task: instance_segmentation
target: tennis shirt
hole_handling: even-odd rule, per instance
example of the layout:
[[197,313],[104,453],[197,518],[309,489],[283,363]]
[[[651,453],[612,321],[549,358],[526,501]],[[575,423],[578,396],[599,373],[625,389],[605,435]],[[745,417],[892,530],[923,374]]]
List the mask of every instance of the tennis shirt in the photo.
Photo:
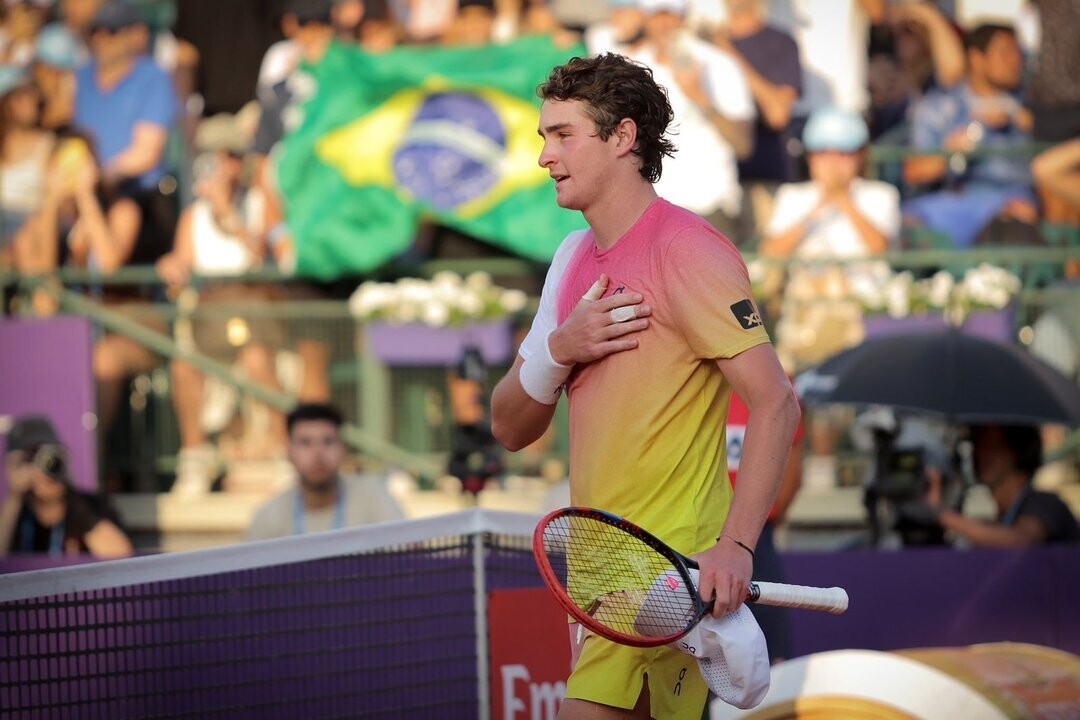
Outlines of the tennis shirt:
[[697,553],[714,545],[730,506],[732,490],[727,478],[725,425],[732,388],[715,361],[770,341],[753,302],[746,266],[733,244],[695,214],[657,198],[618,243],[607,249],[597,248],[592,230],[572,233],[560,245],[546,279],[538,313],[519,353],[527,360],[537,351],[603,272],[610,279],[605,295],[638,291],[652,310],[649,327],[637,335],[639,347],[575,367],[567,382],[570,419],[570,471],[572,503],[617,513],[644,527],[683,554]]

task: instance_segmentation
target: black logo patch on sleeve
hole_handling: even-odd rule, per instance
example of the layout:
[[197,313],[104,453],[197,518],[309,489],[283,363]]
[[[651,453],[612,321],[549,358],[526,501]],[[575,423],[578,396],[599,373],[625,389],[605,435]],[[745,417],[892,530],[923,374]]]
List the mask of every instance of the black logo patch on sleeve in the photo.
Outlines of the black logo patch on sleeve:
[[761,317],[754,305],[749,299],[744,299],[730,306],[731,311],[744,330],[749,330],[764,325]]

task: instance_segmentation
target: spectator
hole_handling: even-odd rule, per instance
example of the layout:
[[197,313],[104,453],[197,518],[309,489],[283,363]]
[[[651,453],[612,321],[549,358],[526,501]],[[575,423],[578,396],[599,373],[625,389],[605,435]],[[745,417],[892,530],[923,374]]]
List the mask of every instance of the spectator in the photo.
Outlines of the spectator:
[[693,36],[682,26],[687,0],[640,0],[639,4],[644,14],[644,36],[625,55],[651,68],[658,84],[667,89],[678,128],[677,140],[682,150],[667,162],[656,189],[661,196],[699,214],[729,237],[739,240],[738,223],[741,212],[742,192],[738,183],[737,158],[748,156],[753,147],[754,105],[744,74],[732,56]]
[[[1047,220],[1075,225],[1080,225],[1080,136],[1049,148],[1036,157],[1032,165],[1033,175],[1044,195],[1047,212]],[[1053,215],[1049,212],[1050,205],[1054,206]]]
[[1030,97],[1033,117],[1033,139],[1038,142],[1056,143],[1057,147],[1046,151],[1035,162],[1032,169],[1042,199],[1044,220],[1053,224],[1080,225],[1080,189],[1077,184],[1080,179],[1080,43],[1076,42],[1075,29],[1080,22],[1080,5],[1070,0],[1039,0],[1038,10],[1041,41],[1037,69],[1032,80]]
[[[27,274],[46,274],[63,265],[94,269],[104,274],[112,273],[129,262],[141,221],[139,208],[132,199],[112,195],[101,185],[99,170],[86,139],[70,134],[60,140],[50,160],[42,204],[15,241],[16,268]],[[48,312],[47,306],[37,301],[39,313]]]
[[[777,194],[775,210],[760,250],[765,256],[810,259],[866,257],[881,254],[895,246],[899,229],[899,193],[891,184],[859,177],[865,164],[868,129],[859,115],[837,108],[823,108],[810,115],[803,136],[811,179],[807,182],[782,185]],[[784,307],[777,330],[777,351],[789,372],[822,359],[862,340],[861,310],[857,303],[841,300],[860,269],[816,266],[792,269],[784,297]]]
[[[291,234],[284,220],[284,209],[274,176],[275,170],[271,153],[286,134],[286,112],[294,100],[301,103],[304,98],[294,98],[294,88],[303,85],[292,80],[296,64],[288,68],[274,68],[278,61],[272,56],[275,51],[272,47],[264,59],[261,75],[265,79],[279,78],[259,95],[260,110],[259,121],[252,147],[255,158],[255,185],[261,191],[264,202],[265,216],[262,224],[270,250],[277,265],[288,273],[295,267],[295,248]],[[321,61],[334,37],[328,3],[300,0],[289,0],[282,21],[283,28],[299,57],[311,65]],[[305,402],[327,402],[330,396],[328,373],[330,343],[322,323],[302,323],[297,332],[296,349],[302,361],[303,373],[299,396]],[[313,283],[296,281],[282,288],[284,298],[295,300],[317,300],[328,298],[323,289]],[[393,32],[391,23],[381,31],[383,42]],[[365,22],[379,17],[373,9],[366,17]]]
[[332,405],[299,405],[288,416],[288,455],[298,475],[298,486],[285,492],[271,500],[256,512],[249,530],[249,539],[258,540],[403,519],[405,514],[387,489],[385,477],[369,474],[342,476],[341,470],[346,458],[346,447],[341,437],[342,417]]
[[37,34],[45,23],[49,11],[53,4],[53,0],[3,0],[3,21],[0,27],[0,65],[12,65],[20,67],[28,67],[33,60]]
[[100,558],[124,557],[133,554],[133,547],[110,508],[101,499],[75,491],[69,476],[65,451],[55,429],[45,417],[29,416],[17,420],[8,435],[5,459],[9,481],[8,493],[0,507],[0,556],[15,552],[44,553],[55,556],[88,554]]
[[90,59],[90,52],[89,47],[91,26],[98,13],[107,0],[60,0],[60,16],[64,25],[79,44],[79,64],[81,65]]
[[643,14],[637,0],[609,0],[609,15],[607,21],[593,24],[586,29],[584,37],[587,48],[591,54],[600,54],[604,52],[623,52],[626,47],[636,43],[642,38]]
[[[244,180],[244,157],[254,127],[245,130],[243,114],[204,121],[195,145],[201,153],[195,164],[204,169],[195,189],[197,200],[181,214],[174,249],[157,262],[157,271],[174,297],[189,286],[193,274],[206,278],[242,275],[260,267],[267,255],[261,223],[264,217],[260,193],[250,190]],[[181,442],[173,493],[190,498],[208,492],[218,470],[217,451],[207,441],[201,418],[206,384],[204,376],[190,364],[178,359],[171,364],[173,395]],[[270,319],[230,320],[213,317],[194,321],[191,331],[195,347],[201,353],[237,364],[248,379],[278,390],[273,356],[284,340],[281,325]],[[273,296],[270,289],[258,284],[224,280],[203,283],[198,292],[198,304],[203,307],[222,303],[270,301]],[[272,447],[279,447],[285,442],[284,417],[272,410],[268,440]],[[229,332],[230,323],[235,328],[241,322],[242,332]]]
[[392,9],[388,0],[366,0],[364,7],[364,14],[358,29],[358,39],[361,46],[365,51],[374,54],[379,54],[387,52],[397,46],[401,41],[403,34],[403,30],[395,20]]
[[925,155],[908,158],[904,166],[904,180],[911,185],[944,184],[945,189],[905,202],[905,220],[947,235],[956,247],[968,248],[995,219],[1014,220],[1029,227],[1038,221],[1038,212],[1035,205],[1028,161],[1005,157],[965,158],[966,154],[976,151],[1022,146],[1030,142],[1032,114],[1022,107],[1016,95],[1024,64],[1014,30],[1008,26],[982,25],[969,32],[966,40],[968,68],[966,81],[950,90],[933,92],[916,105],[911,132],[911,144],[915,150],[952,152],[953,156]]
[[47,26],[39,33],[33,67],[33,75],[42,95],[41,125],[48,130],[59,131],[68,129],[73,121],[76,91],[75,71],[81,66],[78,41],[62,24],[55,23]]
[[879,23],[885,16],[886,0],[770,0],[769,13],[770,23],[794,37],[799,46],[803,73],[802,94],[795,110],[796,117],[807,117],[813,110],[827,106],[835,106],[862,114],[868,107],[867,74],[869,29],[871,23]]
[[726,0],[728,15],[727,26],[714,34],[714,42],[736,59],[745,75],[757,109],[753,153],[739,164],[739,177],[748,193],[756,227],[754,232],[761,233],[766,225],[777,183],[797,181],[800,177],[799,161],[792,147],[792,140],[797,141],[801,123],[793,123],[793,110],[802,90],[802,71],[798,47],[791,36],[767,23],[763,0]]
[[926,503],[920,508],[904,508],[908,516],[918,515],[933,521],[975,546],[992,547],[1020,547],[1039,544],[1070,543],[1080,542],[1080,527],[1068,506],[1056,494],[1034,490],[1031,480],[1042,463],[1041,437],[1037,428],[1021,426],[973,426],[972,434],[976,479],[990,490],[998,511],[998,523],[988,523],[973,519],[943,506],[940,492],[941,474],[929,474],[929,491]]
[[965,67],[965,55],[960,33],[931,1],[916,0],[889,5],[886,22],[875,26],[869,67],[870,111],[871,138],[875,138],[895,127],[906,123],[909,107],[933,89],[950,89],[963,79]]
[[53,136],[39,127],[39,93],[26,69],[13,66],[0,66],[0,266],[13,265],[12,250],[13,240],[29,219],[40,207],[44,196],[46,167],[53,145]]
[[365,3],[360,0],[334,0],[331,19],[337,38],[345,42],[355,42],[358,38],[358,30],[365,13]]
[[121,195],[132,199],[139,205],[142,219],[133,259],[137,263],[152,262],[169,250],[175,229],[176,215],[175,181],[166,178],[165,153],[168,135],[178,117],[176,99],[171,78],[140,51],[145,39],[138,11],[126,0],[109,0],[94,17],[90,35],[93,60],[76,74],[76,127],[91,134],[100,156],[103,182]]
[[492,43],[495,15],[494,0],[459,0],[459,8],[453,20],[447,28],[442,38],[442,44],[449,46],[482,46]]

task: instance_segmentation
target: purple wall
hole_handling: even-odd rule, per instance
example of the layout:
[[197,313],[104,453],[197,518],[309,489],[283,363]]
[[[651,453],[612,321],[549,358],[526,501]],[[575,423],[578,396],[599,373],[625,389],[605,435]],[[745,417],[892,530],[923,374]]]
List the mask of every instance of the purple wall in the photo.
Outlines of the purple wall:
[[[77,487],[91,491],[97,488],[95,430],[84,427],[84,415],[96,412],[91,360],[92,346],[92,330],[90,322],[84,318],[67,316],[40,320],[0,318],[0,422],[0,450],[6,449],[6,434],[10,421],[24,414],[44,414],[50,418],[68,449],[73,479]],[[6,471],[0,462],[0,499],[6,494],[7,484]]]
[[870,550],[833,553],[788,553],[782,555],[788,583],[818,585],[838,585],[848,590],[851,608],[842,617],[810,612],[792,613],[793,656],[834,649],[855,648],[883,650],[943,646],[963,646],[980,642],[1013,641],[1034,643],[1080,653],[1080,546],[1058,546],[1018,551],[925,549],[884,552]]

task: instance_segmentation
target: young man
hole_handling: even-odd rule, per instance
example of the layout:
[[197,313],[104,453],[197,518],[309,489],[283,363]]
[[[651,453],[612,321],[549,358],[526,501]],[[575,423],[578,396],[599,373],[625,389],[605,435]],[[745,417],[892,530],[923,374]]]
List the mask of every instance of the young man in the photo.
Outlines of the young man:
[[339,474],[346,457],[346,448],[339,431],[343,423],[340,413],[332,406],[320,404],[301,404],[288,414],[286,422],[288,433],[288,456],[298,474],[298,485],[271,500],[257,511],[249,529],[249,539],[259,540],[403,519],[405,514],[387,489],[384,477],[371,474],[343,477]]
[[[1014,221],[1031,229],[1039,220],[1028,159],[1007,156],[967,157],[983,147],[998,150],[1026,146],[1031,142],[1032,114],[1021,105],[1020,94],[1024,68],[1022,51],[1014,28],[986,23],[971,30],[966,36],[967,72],[965,81],[951,88],[930,93],[914,107],[909,141],[913,149],[934,154],[909,156],[903,167],[904,181],[910,185],[933,185],[941,188],[904,202],[905,221],[947,235],[955,247],[967,248],[978,242],[995,239],[990,227],[995,221]],[[948,157],[940,154],[941,150],[952,154]]]
[[[543,99],[539,131],[545,143],[539,161],[554,179],[559,206],[581,211],[591,228],[567,236],[553,259],[534,323],[511,370],[495,389],[492,402],[494,435],[507,449],[518,450],[536,440],[549,425],[564,384],[570,399],[571,500],[626,516],[700,562],[702,594],[717,597],[715,614],[724,615],[742,603],[752,572],[752,551],[777,491],[799,417],[798,404],[753,305],[746,268],[733,245],[698,216],[658,198],[652,185],[661,175],[661,159],[675,150],[664,134],[673,116],[667,97],[648,69],[615,54],[575,60],[554,69],[538,92]],[[708,691],[693,659],[666,648],[644,650],[617,645],[570,628],[575,663],[559,718],[700,718]],[[741,460],[739,489],[733,499],[725,461],[725,420],[733,388],[752,409]]]

